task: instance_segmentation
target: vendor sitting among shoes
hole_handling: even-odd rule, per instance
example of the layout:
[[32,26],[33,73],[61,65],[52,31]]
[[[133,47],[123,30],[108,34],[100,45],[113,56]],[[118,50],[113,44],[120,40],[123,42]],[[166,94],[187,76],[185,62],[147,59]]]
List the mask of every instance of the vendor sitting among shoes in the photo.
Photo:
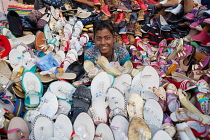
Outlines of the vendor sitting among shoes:
[[109,62],[114,62],[118,61],[122,67],[126,61],[130,61],[130,56],[127,50],[119,45],[119,44],[115,42],[114,28],[112,24],[109,20],[98,20],[100,21],[96,21],[93,27],[94,37],[94,41],[96,46],[94,46],[87,50],[84,55],[84,61],[89,60],[96,64],[96,60],[101,56],[105,56],[107,58]]

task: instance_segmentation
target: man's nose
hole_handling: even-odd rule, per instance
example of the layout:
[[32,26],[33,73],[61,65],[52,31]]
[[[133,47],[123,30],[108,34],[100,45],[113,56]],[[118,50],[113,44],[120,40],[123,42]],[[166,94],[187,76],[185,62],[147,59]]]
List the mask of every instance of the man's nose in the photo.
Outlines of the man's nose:
[[105,44],[105,39],[103,37],[101,40],[101,44]]

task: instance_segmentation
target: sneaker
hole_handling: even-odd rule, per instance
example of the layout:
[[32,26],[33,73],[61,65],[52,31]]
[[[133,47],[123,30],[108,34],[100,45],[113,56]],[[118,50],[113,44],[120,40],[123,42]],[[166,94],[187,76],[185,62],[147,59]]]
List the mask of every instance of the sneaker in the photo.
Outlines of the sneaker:
[[101,10],[103,13],[110,17],[111,17],[111,16],[108,5],[104,5],[102,9]]
[[119,34],[126,34],[127,32],[127,26],[124,26],[124,27],[120,29]]
[[124,4],[123,2],[119,2],[117,9],[117,11],[121,12],[125,11],[123,12],[132,12],[132,10],[127,8]]
[[130,22],[127,33],[132,34],[134,34],[134,30],[136,22],[137,21],[134,21]]
[[123,20],[125,16],[124,12],[118,12],[118,14],[117,19],[115,23],[118,24]]
[[138,14],[137,21],[140,21],[144,20],[144,10],[139,10]]
[[132,10],[140,10],[140,6],[136,0],[132,1],[131,2],[131,6]]

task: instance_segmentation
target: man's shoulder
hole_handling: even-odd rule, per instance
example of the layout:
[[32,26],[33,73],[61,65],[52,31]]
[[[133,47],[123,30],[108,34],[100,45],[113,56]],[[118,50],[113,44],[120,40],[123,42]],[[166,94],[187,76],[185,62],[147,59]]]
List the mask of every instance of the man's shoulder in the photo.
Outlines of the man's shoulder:
[[97,47],[96,49],[96,46],[92,46],[92,47],[86,50],[84,54],[86,56],[90,57],[95,55]]

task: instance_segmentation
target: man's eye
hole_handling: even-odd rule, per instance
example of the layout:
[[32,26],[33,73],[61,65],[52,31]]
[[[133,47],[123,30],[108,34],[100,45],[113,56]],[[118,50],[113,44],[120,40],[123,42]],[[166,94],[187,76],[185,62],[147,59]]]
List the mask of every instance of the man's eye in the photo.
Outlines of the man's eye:
[[100,38],[96,38],[97,41],[100,41],[102,39]]
[[108,40],[111,38],[109,37],[104,38],[107,40]]

